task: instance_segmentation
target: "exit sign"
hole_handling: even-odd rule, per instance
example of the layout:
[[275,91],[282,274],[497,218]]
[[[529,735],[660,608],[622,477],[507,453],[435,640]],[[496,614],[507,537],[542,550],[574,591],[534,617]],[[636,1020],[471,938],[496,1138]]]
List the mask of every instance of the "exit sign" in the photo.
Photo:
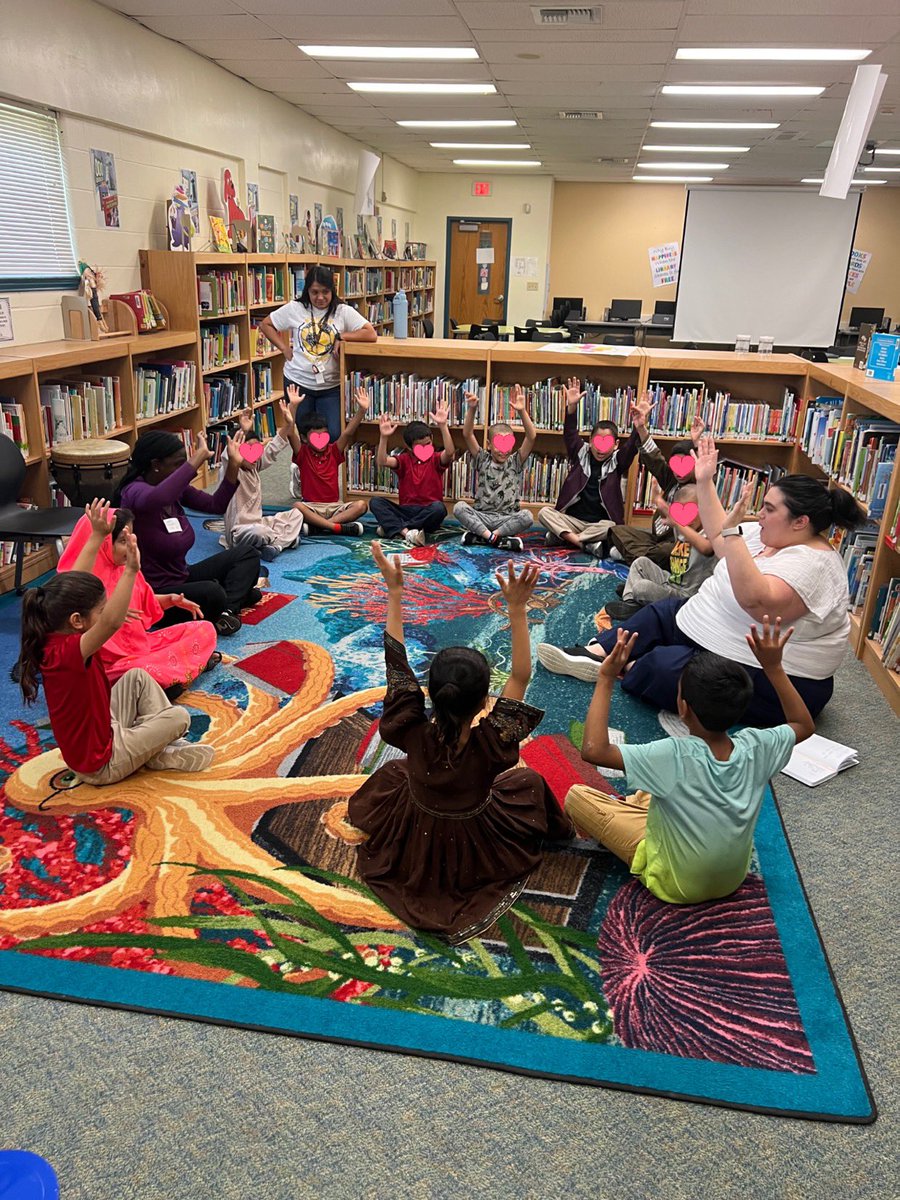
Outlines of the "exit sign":
[[473,195],[477,197],[487,197],[491,196],[491,183],[487,181],[475,181],[472,186],[473,190]]

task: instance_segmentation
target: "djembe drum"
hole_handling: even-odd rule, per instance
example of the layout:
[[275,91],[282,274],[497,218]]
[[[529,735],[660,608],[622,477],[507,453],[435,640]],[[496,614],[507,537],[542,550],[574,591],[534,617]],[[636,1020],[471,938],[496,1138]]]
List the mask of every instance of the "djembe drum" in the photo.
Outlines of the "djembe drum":
[[96,498],[111,500],[114,492],[126,471],[132,448],[122,441],[107,439],[87,438],[57,445],[52,448],[50,458],[50,469],[60,488],[72,504],[81,507]]

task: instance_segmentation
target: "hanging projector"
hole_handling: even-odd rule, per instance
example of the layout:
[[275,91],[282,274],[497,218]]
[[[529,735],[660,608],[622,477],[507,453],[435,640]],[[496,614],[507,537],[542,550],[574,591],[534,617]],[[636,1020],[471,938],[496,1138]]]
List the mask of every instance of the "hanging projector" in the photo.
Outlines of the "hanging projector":
[[847,195],[852,182],[883,92],[887,78],[880,65],[866,65],[857,68],[820,191],[820,196],[844,200]]

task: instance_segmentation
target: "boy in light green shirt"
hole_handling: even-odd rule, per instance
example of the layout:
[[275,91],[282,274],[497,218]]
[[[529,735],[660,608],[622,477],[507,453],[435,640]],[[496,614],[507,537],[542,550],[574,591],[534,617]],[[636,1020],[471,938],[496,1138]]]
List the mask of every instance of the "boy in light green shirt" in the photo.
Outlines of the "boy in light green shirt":
[[809,738],[816,728],[805,704],[781,665],[782,651],[794,628],[781,635],[779,617],[771,629],[768,616],[763,618],[762,635],[752,625],[747,640],[781,702],[787,723],[770,729],[743,729],[730,738],[726,730],[740,721],[752,697],[753,686],[744,667],[706,651],[692,657],[679,680],[678,713],[689,729],[690,737],[664,739],[636,746],[610,744],[608,726],[610,701],[615,679],[625,670],[637,634],[619,628],[616,645],[604,659],[585,723],[582,758],[599,766],[623,770],[637,793],[621,800],[579,784],[566,795],[565,809],[576,825],[623,859],[654,895],[663,901],[690,904],[729,895],[741,885],[749,868],[755,826],[768,780],[786,764],[796,743]]

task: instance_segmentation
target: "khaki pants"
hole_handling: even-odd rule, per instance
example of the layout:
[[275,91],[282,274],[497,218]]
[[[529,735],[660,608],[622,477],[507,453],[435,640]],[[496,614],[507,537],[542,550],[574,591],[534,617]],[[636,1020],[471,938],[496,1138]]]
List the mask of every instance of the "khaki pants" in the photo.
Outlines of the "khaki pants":
[[577,534],[585,550],[589,553],[592,545],[603,541],[614,526],[614,522],[606,520],[589,523],[568,515],[551,506],[545,506],[538,511],[538,522],[559,539],[564,531]]
[[131,775],[167,746],[187,732],[190,725],[190,716],[184,708],[172,705],[154,679],[144,669],[131,669],[119,678],[111,690],[110,705],[112,721],[113,745],[111,758],[100,771],[90,775],[78,773],[84,781],[96,785],[114,784]]
[[645,836],[650,795],[642,790],[620,800],[585,785],[574,785],[567,794],[564,803],[565,811],[579,830],[588,834],[630,866],[638,845]]

